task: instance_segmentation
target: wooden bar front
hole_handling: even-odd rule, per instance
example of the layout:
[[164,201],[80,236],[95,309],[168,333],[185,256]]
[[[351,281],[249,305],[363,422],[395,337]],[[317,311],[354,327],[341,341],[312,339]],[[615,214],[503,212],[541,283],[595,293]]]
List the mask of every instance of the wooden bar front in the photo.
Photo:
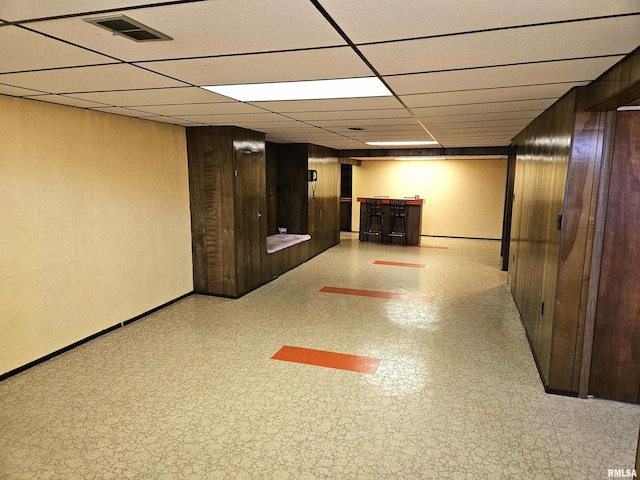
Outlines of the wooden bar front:
[[[406,213],[407,245],[419,245],[421,238],[421,232],[423,199],[406,199],[405,211]],[[365,239],[363,234],[367,216],[366,198],[358,196],[357,200],[360,204],[359,237],[360,241],[366,240],[374,242],[378,240],[375,236],[369,235]],[[380,199],[382,203],[382,227],[383,235],[382,242],[386,243],[388,239],[387,236],[391,221],[390,206],[390,199],[384,198]],[[390,243],[398,244],[403,242],[400,237],[391,237]],[[399,222],[396,222],[395,230]]]

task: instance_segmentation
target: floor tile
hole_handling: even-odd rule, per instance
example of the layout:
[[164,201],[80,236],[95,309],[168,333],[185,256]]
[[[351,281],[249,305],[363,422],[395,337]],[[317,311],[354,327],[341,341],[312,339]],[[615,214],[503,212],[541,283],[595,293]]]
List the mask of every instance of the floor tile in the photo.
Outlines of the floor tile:
[[[445,479],[554,480],[607,479],[607,468],[632,468],[640,418],[640,406],[595,399],[584,400],[545,394],[522,325],[500,268],[500,242],[482,240],[434,239],[440,248],[394,248],[373,243],[359,244],[356,234],[345,233],[340,244],[238,300],[194,295],[0,383],[0,477],[4,480],[43,479],[303,479]],[[375,373],[367,374],[274,361],[270,358],[283,346],[313,346],[319,363],[335,352],[380,360]],[[379,258],[389,262],[423,264],[425,268],[387,268],[372,263]],[[342,294],[321,293],[322,286],[339,286]]]

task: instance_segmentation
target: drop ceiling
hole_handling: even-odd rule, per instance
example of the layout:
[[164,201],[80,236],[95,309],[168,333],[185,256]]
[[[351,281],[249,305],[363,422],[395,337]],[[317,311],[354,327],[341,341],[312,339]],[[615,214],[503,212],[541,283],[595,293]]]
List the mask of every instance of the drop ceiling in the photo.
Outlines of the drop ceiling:
[[[380,140],[436,140],[444,147],[508,146],[512,137],[571,88],[589,83],[640,45],[640,0],[527,1],[375,0],[62,0],[54,2],[0,2],[0,94],[183,126],[234,125],[264,132],[269,140],[279,142],[308,142],[340,149],[373,149],[364,142]],[[259,102],[241,102],[198,88],[206,85],[331,79],[380,76],[393,92],[393,97]],[[87,23],[85,19],[122,14],[171,37],[172,41],[137,43]]]

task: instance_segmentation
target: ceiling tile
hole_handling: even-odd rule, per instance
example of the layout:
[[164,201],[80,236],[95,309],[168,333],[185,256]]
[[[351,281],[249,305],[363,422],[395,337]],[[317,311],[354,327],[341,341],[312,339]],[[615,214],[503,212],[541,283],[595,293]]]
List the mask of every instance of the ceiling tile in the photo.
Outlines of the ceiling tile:
[[8,74],[0,74],[0,82],[26,88],[38,89],[52,93],[64,93],[109,90],[180,86],[185,84],[127,64],[117,64],[43,71]]
[[408,125],[413,126],[417,124],[416,120],[412,118],[384,118],[369,119],[366,118],[362,119],[343,119],[321,120],[315,120],[312,122],[308,122],[320,126],[366,127],[375,125],[380,126],[403,125]]
[[114,36],[108,31],[85,22],[80,17],[30,24],[31,28],[116,57],[128,61],[153,60],[201,56],[220,55],[341,45],[347,44],[308,0],[242,0],[217,0],[140,9],[124,12],[127,16],[173,38],[171,41],[138,43],[119,36]]
[[262,107],[266,109],[283,113],[292,112],[299,112],[343,110],[356,110],[377,109],[400,108],[401,105],[394,96],[388,97],[371,97],[357,98],[335,99],[311,100],[287,101],[263,102],[252,102],[252,104]]
[[640,11],[640,6],[636,0],[619,0],[613,1],[591,0],[582,0],[578,2],[553,2],[552,6],[533,6],[531,2],[507,0],[453,2],[449,0],[431,0],[427,3],[423,0],[367,0],[365,9],[360,2],[340,0],[321,0],[322,5],[349,37],[353,41],[357,43],[431,35],[439,35],[459,32],[574,19],[634,12]]
[[427,117],[421,119],[426,126],[453,122],[457,123],[464,122],[481,122],[495,120],[518,120],[533,119],[539,115],[544,110],[540,109],[535,110],[504,112],[478,113],[472,114],[444,115],[439,115]]
[[151,117],[156,115],[141,111],[124,107],[93,107],[92,110],[107,113],[121,115],[125,116],[142,117]]
[[21,96],[28,95],[41,94],[43,93],[36,90],[28,89],[17,87],[10,85],[0,84],[0,94],[15,96]]
[[360,58],[348,47],[266,54],[168,61],[143,63],[144,67],[196,85],[212,85],[271,82],[358,77],[369,77],[373,74]]
[[241,126],[240,124],[244,122],[250,122],[255,123],[260,122],[281,121],[283,117],[273,113],[256,113],[254,114],[240,114],[218,115],[204,115],[182,116],[177,116],[177,118],[181,118],[192,121],[199,122],[211,125],[234,125]]
[[39,96],[24,97],[32,100],[43,101],[51,103],[61,104],[71,106],[82,108],[100,107],[104,107],[104,104],[98,103],[61,95],[37,95]]
[[210,115],[231,114],[254,113],[263,113],[265,110],[240,102],[232,102],[228,103],[205,103],[193,104],[171,105],[139,106],[136,109],[153,114],[157,114],[170,116],[183,115]]
[[0,68],[0,73],[82,65],[113,63],[113,59],[73,46],[15,26],[0,27]]
[[54,1],[39,0],[37,1],[9,1],[0,3],[0,18],[10,21],[17,21],[55,16],[75,14],[85,12],[92,12],[109,9],[129,7],[140,5],[159,4],[172,1],[173,0],[76,0]]
[[187,103],[196,103],[229,102],[230,98],[196,87],[179,87],[177,88],[165,88],[138,90],[112,91],[74,94],[74,97],[118,106],[165,105]]
[[409,112],[403,108],[395,108],[397,109],[374,110],[357,110],[337,111],[315,112],[298,112],[288,113],[288,116],[301,120],[309,121],[339,119],[369,119],[380,118],[384,119],[391,118],[412,118]]
[[573,82],[568,83],[528,86],[473,90],[467,90],[452,92],[420,94],[406,95],[399,97],[410,107],[420,107],[454,105],[503,101],[518,100],[553,98],[559,98],[574,86],[578,86],[586,84],[586,82]]
[[360,50],[380,73],[384,75],[403,73],[411,73],[519,63],[605,55],[627,54],[640,44],[639,17],[633,16],[571,23],[550,25],[477,33],[456,36],[361,46]]
[[508,112],[512,112],[532,110],[543,110],[555,103],[556,99],[541,99],[537,100],[531,100],[487,103],[463,105],[412,108],[412,110],[419,118],[442,115],[470,114],[481,113]]
[[621,56],[603,58],[575,60],[511,66],[483,68],[479,69],[384,77],[392,89],[399,95],[418,93],[443,92],[489,88],[544,84],[562,82],[579,82],[593,80],[624,57]]

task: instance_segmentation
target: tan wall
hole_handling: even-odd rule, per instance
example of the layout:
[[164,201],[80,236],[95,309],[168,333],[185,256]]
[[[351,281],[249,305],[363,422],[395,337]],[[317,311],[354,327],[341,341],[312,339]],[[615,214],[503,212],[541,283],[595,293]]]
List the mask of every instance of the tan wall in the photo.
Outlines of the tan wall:
[[[372,197],[378,195],[387,195],[392,198],[402,198],[406,196],[420,195],[424,200],[422,228],[422,235],[429,235],[480,238],[501,238],[503,207],[507,163],[507,159],[472,159],[470,160],[446,160],[412,161],[378,160],[363,161],[361,166],[353,166],[353,197]],[[359,230],[358,222],[360,203],[354,202],[352,216],[352,230]]]
[[0,95],[0,317],[0,375],[109,327],[145,312],[192,290],[192,276],[189,197],[185,133],[184,128]]

